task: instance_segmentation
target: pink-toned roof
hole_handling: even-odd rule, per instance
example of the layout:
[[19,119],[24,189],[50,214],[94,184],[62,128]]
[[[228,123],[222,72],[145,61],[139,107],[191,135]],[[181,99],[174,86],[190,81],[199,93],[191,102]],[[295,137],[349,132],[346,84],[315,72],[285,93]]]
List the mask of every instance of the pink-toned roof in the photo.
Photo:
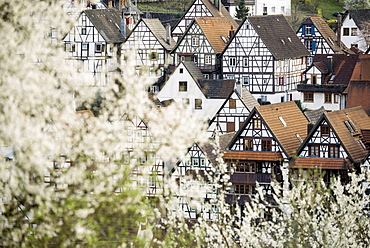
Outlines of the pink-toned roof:
[[298,157],[293,160],[292,161],[289,166],[290,168],[299,169],[326,169],[345,170],[349,168],[351,164],[350,164],[349,160],[345,159],[321,158],[306,158]]

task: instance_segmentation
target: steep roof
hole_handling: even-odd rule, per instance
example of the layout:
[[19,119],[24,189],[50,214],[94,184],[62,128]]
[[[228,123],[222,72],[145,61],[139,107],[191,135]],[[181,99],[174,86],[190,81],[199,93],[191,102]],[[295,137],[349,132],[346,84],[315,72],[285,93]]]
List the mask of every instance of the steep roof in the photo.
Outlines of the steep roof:
[[219,4],[220,4],[219,10],[215,7],[214,2],[214,0],[210,1],[211,0],[202,0],[204,4],[210,11],[214,17],[224,17],[228,19],[229,21],[234,27],[236,29],[238,26],[237,22],[235,20],[226,9],[221,2],[221,0],[219,0]]
[[[360,162],[368,153],[368,151],[362,147],[362,146],[359,142],[361,130],[366,130],[370,129],[370,119],[369,117],[361,106],[352,108],[346,109],[325,113],[326,117],[345,148],[354,162]],[[356,131],[351,133],[344,122],[349,120],[352,122],[354,127],[355,127]]]
[[344,43],[342,41],[340,48],[338,45],[338,37],[325,21],[321,16],[315,16],[313,17],[308,17],[302,24],[302,25],[313,24],[320,33],[332,50],[341,54],[346,53],[354,54],[354,52],[346,47]]
[[231,132],[229,133],[223,134],[219,136],[219,143],[217,144],[216,145],[215,138],[209,138],[209,142],[200,146],[201,149],[205,154],[211,163],[214,165],[218,164],[217,156],[217,152],[215,155],[215,151],[217,151],[217,149],[222,152],[223,151],[225,150],[230,141],[233,137],[235,134],[235,132]]
[[347,95],[346,108],[351,108],[357,106],[362,106],[366,113],[366,114],[370,116],[370,103],[369,99],[370,93],[370,81],[353,81],[351,82],[350,82],[346,90]]
[[196,18],[195,20],[198,24],[207,38],[210,44],[216,52],[217,53],[221,53],[227,44],[229,40],[229,32],[231,29],[235,30],[236,26],[231,23],[227,18],[221,17],[207,17],[203,18]]
[[174,38],[170,37],[170,41],[171,42],[167,43],[166,38],[166,30],[164,26],[162,24],[159,19],[148,19],[144,18],[140,20],[143,21],[149,29],[157,39],[160,44],[167,50],[172,50],[176,43],[173,39]]
[[242,87],[241,92],[241,98],[243,102],[249,110],[251,110],[255,107],[260,106],[260,104],[258,102],[249,91],[246,87]]
[[[297,133],[301,139],[305,138],[307,134],[307,126],[308,122],[306,118],[293,100],[288,102],[286,102],[268,105],[262,105],[256,108],[265,122],[273,133],[278,141],[289,157],[292,157],[301,144],[296,135]],[[286,124],[284,125],[283,120]]]
[[229,97],[231,93],[234,89],[235,84],[235,80],[211,79],[204,79],[198,81],[200,87],[203,93],[206,97],[206,98],[217,99],[225,99]]
[[181,63],[183,64],[190,74],[196,83],[199,79],[204,79],[204,77],[198,66],[192,61],[183,61],[179,63]]
[[316,123],[321,117],[323,113],[326,113],[326,111],[324,107],[322,105],[319,109],[315,110],[305,111],[304,114],[308,120],[311,124],[316,124]]
[[83,11],[93,24],[98,31],[103,37],[107,43],[121,43],[125,40],[120,31],[121,16],[118,9],[113,8],[106,9],[88,9]]
[[330,65],[328,56],[332,57],[332,72],[324,79],[324,83],[337,84],[347,85],[350,81],[357,62],[359,58],[359,54],[329,54],[331,55],[323,54],[318,54],[314,56],[313,65],[317,65],[320,67],[316,67],[324,74],[330,73]]
[[247,17],[254,29],[263,41],[269,50],[276,59],[297,58],[311,55],[310,53],[299,39],[283,15],[265,15],[261,16],[253,16]]
[[348,12],[354,21],[356,25],[360,30],[364,30],[369,29],[370,15],[370,9],[361,9],[357,10],[348,10]]

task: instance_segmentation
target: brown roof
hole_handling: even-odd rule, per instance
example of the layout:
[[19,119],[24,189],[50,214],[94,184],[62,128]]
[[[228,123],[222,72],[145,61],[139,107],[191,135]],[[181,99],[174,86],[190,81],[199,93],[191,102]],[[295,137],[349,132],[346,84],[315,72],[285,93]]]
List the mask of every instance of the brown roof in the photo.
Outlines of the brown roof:
[[265,161],[277,161],[282,159],[283,158],[280,152],[266,152],[246,151],[225,151],[223,157],[224,159],[233,160],[246,160]]
[[246,107],[251,111],[254,107],[260,106],[260,104],[258,102],[249,91],[246,87],[242,87],[241,92],[241,98]]
[[315,124],[319,120],[322,115],[322,114],[326,112],[325,108],[322,105],[319,109],[315,110],[308,110],[304,112],[304,114],[309,121],[310,123]]
[[204,79],[202,80],[198,80],[198,83],[202,91],[206,98],[217,99],[225,99],[229,97],[235,86],[235,81],[234,79],[230,80],[218,79]]
[[[348,152],[350,156],[354,162],[360,162],[368,153],[368,151],[362,147],[362,146],[359,142],[361,130],[366,129],[370,129],[370,119],[369,117],[361,106],[355,107],[326,113],[325,115],[341,141],[343,145]],[[344,122],[351,120],[356,130],[352,134],[346,126]]]
[[[297,133],[301,139],[304,140],[307,134],[307,126],[308,122],[306,118],[297,105],[294,101],[289,101],[291,102],[286,102],[268,105],[262,105],[256,108],[260,114],[265,122],[269,127],[289,157],[292,157],[298,148],[301,144],[296,135]],[[286,125],[285,126],[279,118],[280,115],[284,122],[285,121]]]
[[369,99],[370,93],[370,81],[351,81],[348,86],[346,90],[347,95],[346,108],[350,108],[358,106],[362,106],[366,113],[366,114],[370,116],[370,103]]
[[120,31],[120,25],[121,19],[120,14],[118,9],[112,8],[106,9],[89,9],[84,11],[87,16],[94,25],[95,27],[105,40],[108,43],[121,43],[125,40]]
[[153,34],[164,48],[167,50],[172,50],[176,43],[173,39],[174,38],[170,37],[170,43],[167,43],[166,40],[166,30],[164,26],[162,24],[159,19],[148,19],[144,18],[140,20],[142,20]]
[[[329,73],[327,77],[324,79],[324,83],[337,84],[347,85],[350,81],[358,60],[359,60],[359,54],[329,54],[331,55],[323,54],[318,54],[314,56],[313,64],[315,65],[320,64],[320,71],[324,74]],[[332,72],[330,73],[329,62],[328,56],[332,57]],[[322,69],[326,67],[326,70]],[[336,75],[333,78],[332,75]]]
[[210,142],[203,145],[198,145],[205,154],[209,161],[214,165],[218,164],[217,157],[218,159],[217,153],[214,152],[218,149],[221,151],[224,151],[232,138],[234,137],[235,133],[236,132],[232,132],[224,134],[223,134],[219,136],[219,144],[217,145],[216,146],[214,138],[210,138],[209,141]]
[[236,29],[238,26],[237,22],[235,20],[230,14],[220,1],[218,2],[221,4],[220,9],[220,11],[216,8],[214,4],[214,0],[210,1],[211,0],[203,0],[204,5],[208,8],[214,17],[224,17],[228,19],[229,21],[234,27]]
[[343,42],[341,42],[341,47],[338,46],[337,38],[339,38],[337,36],[321,16],[316,16],[312,17],[308,17],[303,23],[304,24],[311,23],[316,27],[327,43],[332,49],[334,51],[338,53],[347,53],[354,54],[354,52],[347,48]]
[[252,16],[248,17],[248,19],[257,33],[265,44],[269,50],[276,59],[297,58],[311,55],[310,53],[300,40],[289,24],[286,19],[283,15],[264,15],[262,16]]
[[321,158],[309,158],[297,157],[290,163],[289,167],[299,169],[299,168],[304,169],[327,169],[346,170],[350,165],[350,164],[349,160],[345,159]]
[[207,17],[203,18],[197,18],[195,19],[198,24],[207,38],[210,44],[216,52],[217,53],[221,53],[227,44],[228,43],[225,43],[222,37],[224,37],[225,41],[229,42],[229,32],[231,29],[236,30],[236,26],[226,18],[222,17]]

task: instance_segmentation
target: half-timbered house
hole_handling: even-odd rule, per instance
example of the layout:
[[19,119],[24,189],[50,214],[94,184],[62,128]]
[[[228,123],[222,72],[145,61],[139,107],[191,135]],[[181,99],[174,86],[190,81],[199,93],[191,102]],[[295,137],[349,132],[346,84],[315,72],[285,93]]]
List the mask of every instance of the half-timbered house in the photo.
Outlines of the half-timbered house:
[[220,62],[217,56],[222,52],[236,28],[227,18],[215,17],[211,17],[209,18],[196,18],[189,26],[184,34],[177,43],[172,52],[174,55],[175,65],[180,61],[194,61],[205,76],[205,78],[216,79],[219,77],[220,71]]
[[[245,3],[246,8],[248,8],[248,14],[249,16],[258,15],[274,15],[281,14],[286,16],[290,16],[291,14],[291,1],[289,0],[281,0],[277,1],[261,0],[256,1],[254,0],[246,0]],[[236,10],[239,5],[240,1],[241,0],[222,0],[222,3],[229,12],[230,12],[231,16],[235,17],[236,15]]]
[[212,136],[219,134],[223,134],[231,132],[235,132],[239,130],[239,129],[247,118],[251,110],[246,105],[243,101],[241,96],[235,89],[225,101],[215,115],[211,120],[209,124],[208,132],[212,133]]
[[301,42],[283,15],[266,16],[252,16],[245,18],[243,22],[222,53],[222,70],[223,78],[234,79],[245,87],[258,99],[264,102],[267,101],[274,103],[300,99],[296,91],[297,85],[302,79],[302,73],[306,68],[306,59],[310,54],[309,52]]
[[232,25],[236,28],[238,26],[236,22],[219,0],[194,0],[190,6],[179,20],[172,28],[172,34],[176,42],[184,34],[187,28],[195,18],[208,17],[222,17],[227,18]]
[[208,121],[213,118],[220,107],[230,95],[235,86],[235,80],[205,80],[199,69],[194,63],[195,62],[181,61],[173,73],[157,95],[157,98],[161,101],[173,99],[176,102],[184,105],[184,107],[192,111],[197,118]]
[[[208,220],[214,220],[218,214],[218,210],[215,205],[215,204],[210,201],[215,200],[218,193],[216,184],[218,183],[213,177],[218,170],[218,155],[214,152],[217,150],[224,150],[227,145],[235,133],[234,132],[221,135],[220,134],[217,145],[214,138],[210,138],[208,143],[202,145],[195,143],[189,148],[187,153],[176,165],[171,172],[171,176],[174,177],[179,187],[177,194],[180,209],[183,213],[184,217],[188,219],[197,219],[200,215]],[[193,199],[198,199],[198,204],[191,203]]]
[[[297,32],[297,36],[299,37],[301,41],[311,53],[311,55],[320,54],[353,54],[354,52],[347,48],[345,45],[324,20],[321,16],[317,16],[313,17],[308,17],[301,25]],[[309,61],[309,63],[313,61]]]
[[95,86],[106,86],[111,80],[111,74],[117,70],[119,61],[120,47],[124,39],[124,38],[121,32],[121,24],[122,20],[119,11],[116,9],[111,8],[109,9],[92,9],[84,10],[80,15],[75,25],[63,39],[66,53],[66,63],[74,69],[81,73],[92,75],[94,79],[92,84]]
[[344,109],[346,105],[346,97],[343,92],[349,83],[354,72],[354,69],[359,58],[359,55],[355,54],[316,54],[311,65],[307,69],[304,74],[302,83],[298,84],[297,91],[301,94],[300,99],[306,109],[310,109],[311,110],[320,108],[322,106],[329,111]]
[[370,25],[370,9],[361,9],[357,10],[347,10],[344,15],[340,31],[341,38],[343,42],[347,47],[351,48],[353,47],[365,52],[369,50],[369,45]]
[[[370,130],[370,119],[360,105],[359,107],[324,113],[317,123],[312,127],[304,141],[297,151],[297,157],[290,163],[290,178],[292,181],[299,180],[317,180],[323,177],[324,181],[328,183],[336,176],[340,176],[342,183],[348,182],[348,172],[353,169],[359,170],[361,163],[369,153],[361,137],[362,130]],[[304,172],[312,172],[308,175]],[[303,178],[307,175],[310,178]]]
[[164,69],[173,62],[170,53],[176,42],[172,39],[169,26],[165,28],[158,19],[149,19],[143,18],[138,22],[129,35],[122,46],[122,55],[134,50],[136,60],[137,72],[142,71],[149,72],[151,76],[156,77],[163,76]]
[[254,108],[245,122],[230,142],[225,151],[223,157],[225,161],[228,165],[232,174],[230,180],[232,184],[232,189],[227,195],[227,201],[234,204],[237,200],[240,206],[251,200],[252,195],[254,195],[257,183],[263,187],[263,192],[270,201],[272,192],[271,185],[271,178],[274,177],[280,182],[287,181],[287,170],[289,161],[293,156],[305,138],[307,133],[307,120],[294,101],[287,102],[268,105],[262,105]]

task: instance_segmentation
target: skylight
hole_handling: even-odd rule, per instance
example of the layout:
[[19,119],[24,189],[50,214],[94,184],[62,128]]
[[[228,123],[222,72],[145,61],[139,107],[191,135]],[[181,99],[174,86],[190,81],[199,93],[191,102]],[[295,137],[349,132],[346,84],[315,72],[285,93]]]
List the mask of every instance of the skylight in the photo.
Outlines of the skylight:
[[352,133],[357,132],[357,131],[354,125],[351,120],[347,120],[349,121],[344,121],[344,123],[349,131]]
[[302,143],[303,141],[301,137],[300,137],[298,133],[295,134],[298,140]]
[[287,125],[287,124],[284,120],[282,116],[278,116],[279,119],[284,126],[285,128]]

